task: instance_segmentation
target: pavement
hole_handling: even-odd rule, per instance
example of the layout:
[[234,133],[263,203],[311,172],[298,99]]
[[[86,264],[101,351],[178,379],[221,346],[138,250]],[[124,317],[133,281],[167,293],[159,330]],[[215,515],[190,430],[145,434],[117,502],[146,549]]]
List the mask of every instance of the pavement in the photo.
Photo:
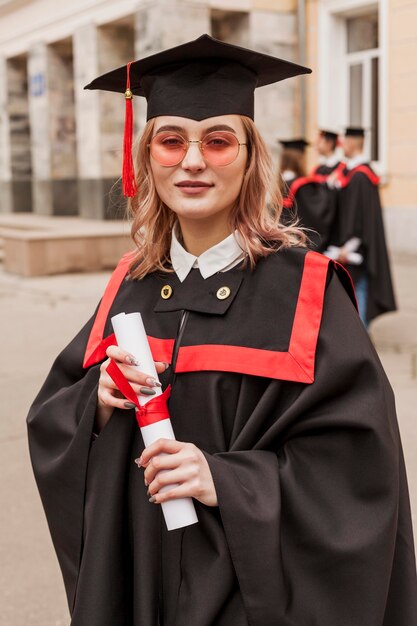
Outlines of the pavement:
[[[30,465],[27,444],[25,419],[27,412],[55,357],[92,314],[108,279],[109,273],[77,274],[36,278],[23,278],[4,273],[0,264],[0,324],[3,330],[0,371],[0,392],[2,400],[0,407],[0,547],[0,626],[68,626],[69,620],[63,585]],[[371,328],[371,334],[396,394],[399,421],[408,471],[414,525],[417,529],[417,276],[417,258],[399,257],[394,259],[394,277],[401,311],[378,318]]]

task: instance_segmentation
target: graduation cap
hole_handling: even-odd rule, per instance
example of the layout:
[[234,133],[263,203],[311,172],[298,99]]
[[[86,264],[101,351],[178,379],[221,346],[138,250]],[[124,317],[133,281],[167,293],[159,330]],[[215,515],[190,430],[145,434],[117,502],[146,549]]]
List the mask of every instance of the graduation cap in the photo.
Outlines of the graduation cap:
[[345,131],[345,136],[348,137],[359,137],[364,138],[365,136],[365,129],[361,127],[347,127]]
[[299,75],[312,72],[309,68],[278,58],[238,46],[222,42],[204,34],[197,39],[128,64],[100,76],[87,85],[84,89],[97,89],[124,93],[126,100],[126,114],[124,146],[123,185],[125,195],[134,196],[136,191],[131,150],[133,122],[132,95],[144,96],[147,101],[147,120],[164,115],[185,117],[198,121],[219,115],[238,114],[254,118],[254,92],[256,88]]
[[284,140],[279,140],[279,142],[284,148],[285,149],[290,149],[299,151],[303,153],[305,152],[306,147],[310,145],[310,143],[303,138],[296,138],[298,139]]

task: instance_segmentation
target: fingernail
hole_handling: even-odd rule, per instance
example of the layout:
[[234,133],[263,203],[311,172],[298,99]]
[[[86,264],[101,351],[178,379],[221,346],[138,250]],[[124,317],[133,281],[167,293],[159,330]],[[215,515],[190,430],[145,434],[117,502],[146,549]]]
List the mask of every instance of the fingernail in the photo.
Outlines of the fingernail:
[[136,358],[132,355],[127,355],[126,358],[126,362],[132,365],[137,366],[139,365],[139,363]]
[[157,380],[153,378],[150,377],[145,380],[145,381],[148,386],[149,384],[149,387],[160,387],[162,386],[160,382]]
[[124,406],[128,409],[132,409],[136,407],[136,405],[134,403],[130,402],[124,402]]
[[155,395],[156,391],[147,387],[141,387],[140,389],[140,393],[143,395]]
[[141,466],[140,459],[141,458],[137,458],[133,461],[140,467]]
[[147,490],[147,496],[150,497],[151,495],[149,488]]
[[155,496],[151,496],[149,499],[149,502],[152,503],[156,503],[156,499]]
[[163,363],[165,366],[165,370],[169,368],[170,364],[169,366],[169,363],[163,362]]
[[147,480],[146,482],[146,478],[144,481],[145,487],[148,487],[149,486]]

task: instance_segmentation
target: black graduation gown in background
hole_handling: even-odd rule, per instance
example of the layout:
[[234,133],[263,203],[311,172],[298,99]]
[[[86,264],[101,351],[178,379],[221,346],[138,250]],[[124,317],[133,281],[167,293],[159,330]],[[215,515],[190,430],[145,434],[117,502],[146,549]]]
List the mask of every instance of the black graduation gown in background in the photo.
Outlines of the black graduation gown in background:
[[[94,317],[57,359],[28,416],[30,450],[35,474],[64,578],[74,626],[417,626],[415,561],[407,485],[392,391],[350,298],[329,260],[315,253],[294,249],[273,254],[257,263],[255,270],[236,268],[204,280],[196,269],[181,284],[175,274],[153,274],[140,281],[123,280],[109,313],[141,311],[156,361],[170,359],[181,313],[186,310],[169,408],[177,440],[191,441],[205,452],[216,486],[219,507],[208,507],[196,502],[199,523],[184,529],[167,532],[159,506],[148,503],[142,470],[133,463],[143,448],[133,411],[116,410],[96,441],[90,444],[95,411],[100,359],[104,359],[104,345],[98,346],[86,371],[81,367]],[[232,289],[229,299],[218,300],[215,293],[224,285]],[[159,294],[166,283],[172,285],[173,297],[164,301]],[[171,373],[169,369],[161,377],[164,389]],[[104,338],[112,332],[107,318]]]
[[364,262],[361,266],[348,265],[348,269],[355,283],[366,272],[369,279],[367,313],[367,320],[370,321],[383,313],[396,310],[396,306],[384,229],[383,218],[376,176],[368,164],[365,164],[351,171],[346,171],[346,183],[338,193],[338,245],[342,245],[352,237],[359,237],[362,243],[359,251],[364,257]]
[[299,225],[307,229],[307,235],[310,241],[309,246],[314,250],[320,252],[324,251],[327,247],[335,218],[336,208],[337,207],[334,194],[326,185],[319,182],[312,177],[297,177],[286,182],[286,191],[284,195],[284,205],[282,221],[284,224],[293,221],[295,217],[299,219]]
[[317,175],[321,175],[325,177],[327,177],[334,171],[338,168],[339,168],[341,161],[337,162],[332,166],[327,165],[325,164],[321,164],[317,166],[317,167],[313,169],[312,174],[313,176]]

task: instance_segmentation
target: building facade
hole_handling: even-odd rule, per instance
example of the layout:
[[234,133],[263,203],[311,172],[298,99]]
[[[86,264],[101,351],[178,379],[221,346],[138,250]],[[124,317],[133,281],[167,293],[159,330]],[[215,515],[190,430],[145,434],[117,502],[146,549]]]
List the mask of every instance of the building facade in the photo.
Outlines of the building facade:
[[[120,190],[117,184],[121,168],[124,104],[124,95],[86,91],[82,88],[94,77],[128,61],[183,43],[206,32],[221,39],[312,66],[314,75],[263,88],[257,96],[256,122],[273,153],[277,155],[277,139],[303,134],[313,139],[319,127],[340,129],[347,125],[364,125],[367,130],[367,151],[382,179],[382,190],[391,247],[407,252],[417,253],[417,206],[417,39],[413,25],[417,17],[417,0],[159,0],[74,0],[70,3],[57,3],[52,0],[0,0],[0,212],[32,211],[44,215],[77,215],[102,219],[121,216]],[[144,125],[144,103],[137,97],[134,104],[137,131]],[[310,148],[309,158],[312,166],[315,156]]]
[[[83,87],[96,76],[127,62],[179,44],[208,32],[221,39],[294,60],[298,54],[296,16],[286,5],[279,11],[273,2],[256,2],[184,0],[74,0],[70,3],[55,3],[50,0],[16,0],[0,2],[0,136],[0,210],[4,212],[30,211],[50,215],[77,215],[100,218],[120,216],[120,191],[115,183],[120,175],[124,116],[124,94],[84,91]],[[292,133],[297,116],[298,82],[294,80],[265,88],[256,108],[259,126],[273,150],[279,135]],[[134,98],[137,130],[143,125],[145,105],[141,98]]]
[[307,127],[309,136],[314,136],[316,126],[340,128],[347,125],[360,125],[366,127],[366,148],[368,155],[381,178],[381,190],[385,213],[386,228],[391,249],[410,254],[417,254],[417,29],[417,0],[306,0],[306,31],[307,59],[314,71],[308,86],[307,110]]

